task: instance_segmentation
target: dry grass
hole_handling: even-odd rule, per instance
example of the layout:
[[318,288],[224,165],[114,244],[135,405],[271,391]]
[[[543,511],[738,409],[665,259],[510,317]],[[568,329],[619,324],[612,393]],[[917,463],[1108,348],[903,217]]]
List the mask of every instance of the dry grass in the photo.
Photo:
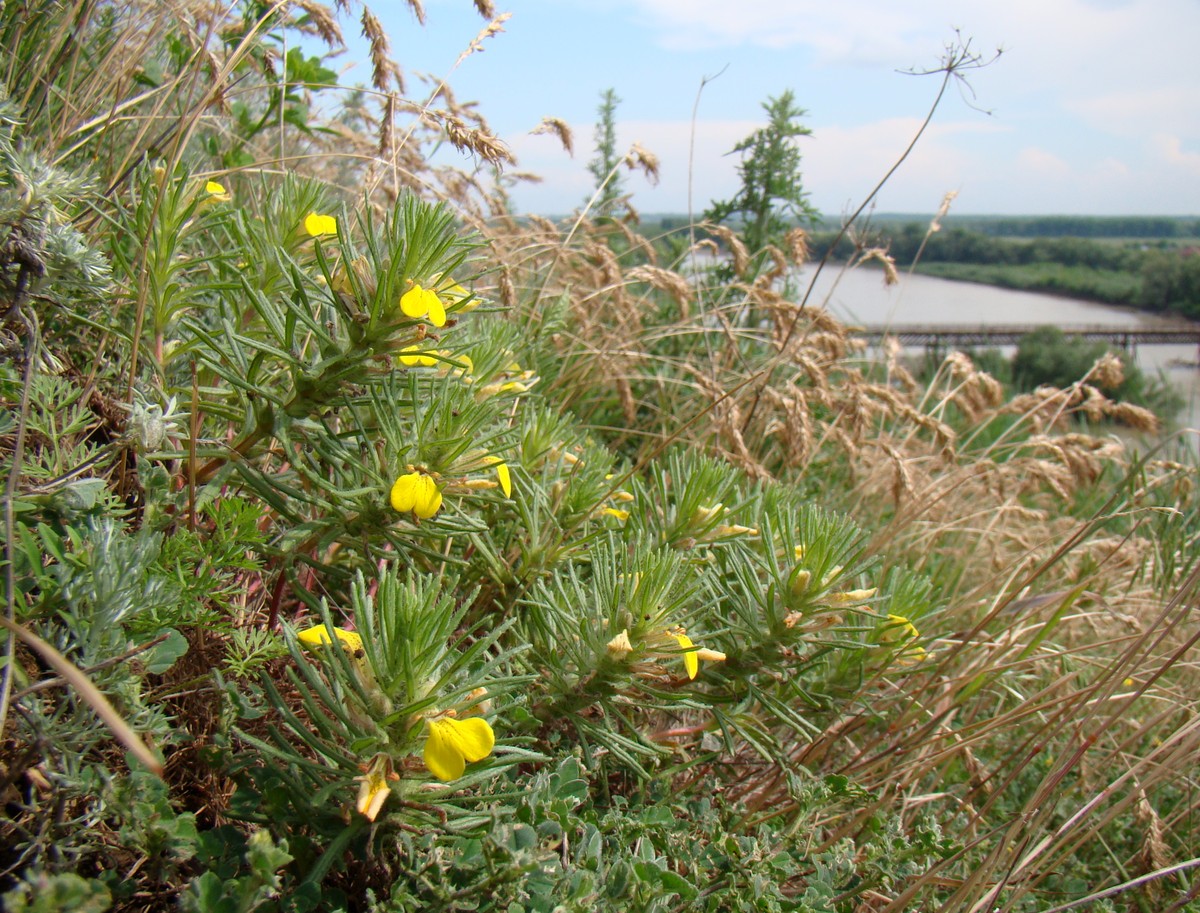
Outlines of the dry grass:
[[[720,455],[756,478],[774,478],[808,488],[868,525],[883,566],[928,572],[937,582],[939,600],[921,626],[930,658],[902,675],[863,682],[852,707],[817,738],[795,744],[792,760],[813,770],[845,773],[878,795],[878,804],[828,826],[826,846],[861,829],[875,808],[901,808],[914,824],[932,815],[965,845],[955,860],[972,859],[972,877],[955,883],[936,868],[861,908],[900,912],[937,884],[951,910],[1015,909],[1082,853],[1103,854],[1105,836],[1132,825],[1143,837],[1137,857],[1111,860],[1118,869],[1153,886],[1192,839],[1197,802],[1162,797],[1196,795],[1189,759],[1200,747],[1196,669],[1186,658],[1198,635],[1189,633],[1197,582],[1183,542],[1163,543],[1159,520],[1196,512],[1187,470],[1168,460],[1144,460],[1115,434],[1080,431],[1073,419],[1114,420],[1141,433],[1154,433],[1158,422],[1146,410],[1106,398],[1116,367],[1105,361],[1068,389],[1044,389],[1008,400],[1001,385],[960,353],[951,353],[929,385],[918,385],[892,346],[879,364],[863,358],[861,343],[819,305],[793,299],[766,281],[714,288],[688,268],[646,265],[626,239],[616,246],[586,222],[574,236],[534,219],[493,225],[492,240],[518,295],[514,319],[535,327],[548,319],[551,302],[569,301],[569,321],[553,338],[561,373],[547,379],[551,396],[601,427],[636,421],[616,438],[642,460],[679,441]],[[779,772],[750,749],[728,760],[750,814],[785,815],[795,807]],[[748,267],[749,255],[731,232],[710,228],[737,273]],[[788,242],[793,263],[808,257],[802,234]],[[866,250],[859,260],[884,259],[886,276],[895,269],[882,251]],[[586,380],[607,377],[614,404]]]

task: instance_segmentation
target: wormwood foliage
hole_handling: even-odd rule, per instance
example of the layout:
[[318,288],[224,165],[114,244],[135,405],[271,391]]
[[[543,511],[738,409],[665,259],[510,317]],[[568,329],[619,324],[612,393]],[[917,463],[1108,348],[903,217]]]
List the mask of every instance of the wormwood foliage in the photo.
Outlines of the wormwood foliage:
[[[0,6],[11,101],[0,107],[0,309],[5,632],[0,701],[0,895],[11,910],[359,911],[476,910],[800,911],[1041,909],[1112,888],[1146,907],[1191,891],[1185,855],[1195,838],[1190,761],[1197,749],[1188,611],[1194,601],[1196,520],[1190,466],[1067,426],[1070,416],[1113,413],[1094,381],[1104,364],[1064,388],[1013,398],[960,354],[920,387],[895,353],[866,361],[848,332],[816,307],[784,297],[762,258],[744,282],[676,271],[626,223],[484,221],[479,198],[503,212],[504,189],[427,165],[426,139],[504,158],[473,115],[438,90],[401,143],[399,72],[368,9],[378,107],[354,93],[330,126],[310,120],[309,93],[331,90],[332,68],[283,45],[298,32],[338,44],[338,17],[319,4],[241,4],[195,12],[206,28],[149,5],[46,4],[33,19]],[[277,159],[378,122],[369,165],[348,157],[305,176]],[[771,238],[803,261],[803,237]]]

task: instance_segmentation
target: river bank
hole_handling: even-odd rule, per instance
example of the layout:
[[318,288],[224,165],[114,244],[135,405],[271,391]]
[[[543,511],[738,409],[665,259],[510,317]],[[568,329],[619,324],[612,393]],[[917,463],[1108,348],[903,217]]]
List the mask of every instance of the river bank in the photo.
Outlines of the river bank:
[[[1050,325],[1059,327],[1104,326],[1153,329],[1180,325],[1180,317],[1169,318],[1130,308],[1092,302],[1062,295],[1014,289],[915,273],[901,273],[898,285],[885,286],[882,271],[826,267],[819,276],[807,303],[826,307],[835,317],[850,325],[899,327],[926,324],[977,326],[1008,324]],[[1187,427],[1200,427],[1200,354],[1192,344],[1141,345],[1128,356],[1144,371],[1169,383],[1182,397],[1185,405],[1177,420]],[[797,285],[803,290],[811,278],[811,270],[796,276]],[[1013,349],[1000,349],[1009,356]]]
[[915,271],[928,276],[1000,287],[1013,290],[1045,293],[1095,303],[1129,308],[1150,313],[1139,306],[1143,280],[1139,274],[1127,271],[1100,269],[1083,266],[1065,266],[1049,263],[1012,265],[934,262],[918,264]]

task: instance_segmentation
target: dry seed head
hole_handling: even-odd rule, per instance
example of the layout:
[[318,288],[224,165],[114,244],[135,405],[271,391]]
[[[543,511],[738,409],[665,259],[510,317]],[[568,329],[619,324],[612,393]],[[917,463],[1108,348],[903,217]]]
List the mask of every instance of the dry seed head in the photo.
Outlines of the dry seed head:
[[627,167],[631,170],[641,169],[649,180],[654,184],[658,183],[660,162],[656,155],[643,147],[639,142],[635,142],[631,147],[624,160]]
[[515,159],[507,148],[499,139],[482,128],[471,128],[457,115],[447,114],[442,117],[447,137],[456,149],[472,151],[488,162],[494,165],[515,164]]
[[407,0],[408,4],[419,24],[424,25],[426,20],[426,16],[423,5],[422,0]]
[[970,379],[976,374],[977,370],[973,362],[968,355],[955,349],[946,355],[944,363],[948,368],[952,377]]
[[749,252],[737,234],[726,226],[708,222],[702,222],[701,227],[716,237],[727,246],[733,259],[735,273],[742,275],[749,265]]
[[692,295],[691,287],[685,278],[670,270],[647,265],[641,265],[630,270],[626,275],[629,281],[644,282],[657,289],[668,292],[680,306],[686,318],[688,303]]
[[505,263],[499,272],[497,281],[499,297],[502,304],[507,307],[512,308],[516,306],[517,302],[517,296],[511,273],[511,268]]
[[1078,396],[1072,405],[1082,412],[1092,421],[1100,421],[1107,415],[1112,403],[1100,390],[1089,384],[1082,384]]
[[474,4],[481,17],[487,19],[491,19],[495,17],[495,8],[491,0],[474,0]]
[[953,201],[958,194],[958,191],[949,191],[945,195],[941,204],[937,212],[929,225],[928,234],[932,234],[941,230],[941,220],[947,215]]
[[344,39],[337,21],[327,7],[312,0],[295,0],[295,4],[309,17],[309,22],[300,30],[315,33],[331,48],[344,47]]
[[552,134],[557,136],[565,151],[573,157],[573,134],[568,124],[560,118],[547,116],[543,118],[540,124],[531,131],[531,135]]
[[808,232],[802,228],[794,228],[786,235],[786,245],[794,263],[800,267],[807,262],[810,255],[809,238]]
[[[390,44],[386,33],[378,20],[368,8],[364,7],[361,14],[362,32],[363,36],[368,39],[372,64],[372,85],[381,92],[389,92],[393,83],[399,92],[404,93],[403,77],[400,69],[390,56]],[[423,11],[421,15],[423,22]]]
[[485,51],[484,42],[503,31],[503,24],[511,17],[511,13],[506,12],[494,17],[476,36],[456,61],[456,66],[473,53],[479,53]]
[[884,286],[892,286],[899,283],[899,278],[894,259],[885,248],[873,247],[863,251],[858,261],[858,266],[875,259],[882,264],[884,271]]
[[625,375],[616,377],[615,384],[624,417],[630,427],[637,427],[637,403],[629,380]]
[[1122,402],[1110,403],[1108,410],[1108,416],[1118,422],[1145,433],[1156,433],[1160,427],[1160,422],[1157,416],[1149,410],[1131,403]]
[[1139,854],[1140,868],[1146,872],[1162,871],[1168,868],[1174,861],[1170,848],[1164,838],[1164,830],[1162,820],[1149,802],[1144,789],[1138,788],[1137,820],[1146,830],[1146,840]]
[[1115,390],[1124,381],[1123,365],[1120,358],[1111,352],[1105,352],[1094,364],[1088,376],[1098,387],[1107,390]]
[[759,279],[761,280],[765,279],[768,283],[783,276],[787,272],[788,264],[783,252],[778,248],[773,245],[769,245],[765,248],[772,261],[772,268]]
[[395,150],[395,135],[394,130],[395,108],[395,96],[389,93],[386,99],[379,127],[379,136],[377,148],[379,157],[386,160],[390,160]]

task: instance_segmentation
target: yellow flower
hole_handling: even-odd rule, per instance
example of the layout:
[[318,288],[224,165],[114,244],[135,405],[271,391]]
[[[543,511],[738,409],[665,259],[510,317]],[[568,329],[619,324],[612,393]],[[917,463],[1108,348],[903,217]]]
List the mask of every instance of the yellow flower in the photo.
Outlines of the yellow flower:
[[[457,313],[465,313],[475,309],[481,303],[481,299],[474,297],[451,277],[441,277],[438,281],[438,294],[447,298],[451,306],[460,305],[457,309]],[[460,303],[470,298],[464,305]]]
[[491,754],[495,743],[493,730],[486,720],[476,717],[460,720],[448,716],[428,721],[429,732],[423,755],[426,766],[438,779],[446,782],[463,776],[466,763],[479,761]]
[[916,639],[920,636],[918,630],[906,616],[893,614],[887,614],[887,630],[889,634],[888,641],[893,642],[898,639]]
[[304,228],[311,237],[318,237],[324,235],[338,235],[337,220],[334,216],[319,214],[313,210],[304,219]]
[[711,532],[710,537],[713,538],[742,535],[758,536],[759,532],[757,528],[750,527],[742,525],[721,525],[714,528]]
[[[309,646],[318,646],[332,643],[329,630],[323,623],[297,632],[297,639],[302,643]],[[334,636],[340,641],[344,650],[353,655],[360,655],[364,650],[362,638],[358,633],[335,627],[332,631]]]
[[407,316],[414,319],[427,317],[432,324],[437,327],[443,327],[446,322],[446,315],[445,308],[441,300],[435,292],[424,288],[420,284],[413,283],[411,287],[401,296],[400,305],[402,312]]
[[[678,652],[667,646],[672,639],[683,652],[684,666],[689,678],[694,680],[699,672],[700,661],[725,661],[726,655],[722,652],[698,647],[680,627],[671,629],[660,629],[649,634],[648,639],[650,645],[646,651],[650,656],[679,656]],[[609,657],[617,661],[624,661],[635,649],[630,637],[628,629],[624,629],[606,644],[606,650]]]
[[792,595],[797,598],[801,597],[809,588],[812,578],[811,572],[806,569],[798,568],[790,576],[789,588]]
[[209,200],[213,202],[226,202],[231,200],[231,195],[222,184],[210,180],[206,182],[205,191],[209,196]]
[[394,773],[391,759],[385,755],[378,753],[366,769],[364,775],[356,778],[361,783],[356,804],[357,810],[371,821],[375,820],[390,792],[389,781],[398,779],[398,775]]
[[713,661],[723,661],[727,658],[723,652],[697,647],[685,633],[677,632],[670,635],[677,641],[681,649],[688,651],[683,654],[685,668],[689,678],[694,680],[698,673],[700,660]]
[[900,647],[897,658],[902,665],[910,665],[921,662],[928,658],[928,654],[924,647],[915,642],[919,637],[919,631],[907,617],[888,613],[887,620],[879,636],[880,644]]
[[629,511],[617,508],[609,507],[605,507],[600,511],[601,515],[611,516],[622,522],[627,520],[630,514]]
[[428,475],[416,472],[410,472],[398,477],[390,492],[390,502],[393,508],[401,513],[412,511],[419,519],[427,519],[433,517],[442,505],[442,495],[434,479]]
[[[409,367],[422,366],[434,366],[440,363],[438,359],[428,354],[424,354],[418,345],[414,344],[403,348],[398,358],[401,364]],[[402,354],[404,353],[415,353],[413,354]]]
[[500,487],[506,497],[511,498],[512,491],[511,472],[505,461],[495,456],[491,455],[484,457],[484,461],[495,468]]
[[[825,600],[829,605],[846,605],[863,603],[873,598],[877,592],[877,587],[859,589],[830,593]],[[901,618],[901,616],[889,616],[889,618]],[[907,624],[907,619],[903,622]]]
[[440,374],[447,374],[453,377],[461,379],[467,384],[473,383],[474,379],[470,376],[474,369],[473,360],[466,354],[452,354],[446,351],[441,351],[437,354],[445,356],[445,360],[441,361],[438,367]]

